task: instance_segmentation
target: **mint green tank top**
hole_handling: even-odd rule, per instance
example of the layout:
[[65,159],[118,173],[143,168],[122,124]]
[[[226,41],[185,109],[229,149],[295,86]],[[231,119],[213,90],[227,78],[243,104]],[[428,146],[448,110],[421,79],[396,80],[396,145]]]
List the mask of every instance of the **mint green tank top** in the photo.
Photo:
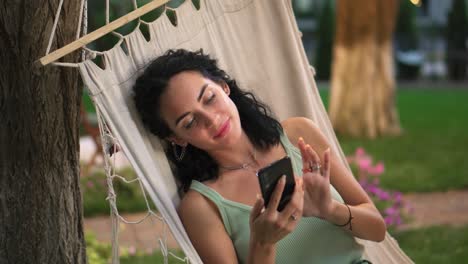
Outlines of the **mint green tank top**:
[[[363,248],[355,240],[353,236],[340,228],[324,220],[314,217],[302,217],[294,231],[278,242],[276,256],[276,263],[282,264],[291,263],[297,264],[306,263],[320,263],[329,264],[352,263],[359,261],[361,259]],[[252,207],[247,205],[226,199],[213,189],[200,182],[193,180],[190,188],[200,193],[209,199],[217,206],[223,221],[226,230],[232,241],[235,248],[239,263],[247,263],[250,233],[249,218]],[[280,140],[287,154],[291,159],[295,175],[302,175],[302,161],[300,152],[295,146],[291,144],[286,135],[282,134]],[[342,202],[344,201],[332,185],[330,185],[332,198],[338,201]]]

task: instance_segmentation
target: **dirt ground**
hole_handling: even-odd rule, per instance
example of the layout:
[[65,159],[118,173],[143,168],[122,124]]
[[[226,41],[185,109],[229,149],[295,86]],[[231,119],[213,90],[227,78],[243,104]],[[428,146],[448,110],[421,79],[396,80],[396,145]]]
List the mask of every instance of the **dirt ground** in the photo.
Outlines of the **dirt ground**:
[[[404,199],[409,203],[412,208],[411,221],[398,228],[404,230],[430,226],[433,225],[453,225],[458,226],[468,224],[468,190],[463,191],[455,191],[431,193],[422,194],[418,193],[405,195]],[[126,248],[136,248],[140,250],[148,251],[160,248],[160,244],[159,239],[167,238],[167,244],[168,248],[177,248],[178,244],[173,238],[169,230],[162,221],[153,216],[147,218],[142,222],[138,224],[127,224],[121,223],[119,227],[119,245]],[[111,239],[111,221],[109,217],[96,217],[85,219],[84,223],[85,227],[85,232],[92,231],[100,242],[110,243]],[[128,221],[138,221],[145,217],[145,213],[129,214],[121,215]],[[163,236],[165,232],[168,236]]]
[[450,225],[459,226],[468,224],[468,190],[462,191],[453,191],[429,193],[422,194],[420,193],[408,194],[403,197],[409,203],[413,210],[410,221],[399,228],[400,230],[419,228],[434,225]]

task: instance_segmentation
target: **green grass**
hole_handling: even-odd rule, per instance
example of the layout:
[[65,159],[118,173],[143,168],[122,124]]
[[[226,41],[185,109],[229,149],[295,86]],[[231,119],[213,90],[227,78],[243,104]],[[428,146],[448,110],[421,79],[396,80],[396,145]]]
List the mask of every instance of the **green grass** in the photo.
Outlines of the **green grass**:
[[[348,155],[354,152],[357,147],[363,147],[376,161],[380,160],[384,162],[386,170],[381,177],[381,182],[383,187],[404,192],[426,192],[468,188],[468,182],[468,90],[440,88],[431,90],[419,89],[399,90],[397,94],[397,105],[403,130],[403,135],[396,137],[385,137],[374,140],[348,138],[338,135],[343,151]],[[328,95],[327,90],[321,90],[322,97],[327,105]]]
[[437,226],[433,227],[396,233],[393,235],[399,242],[400,246],[411,259],[416,263],[423,263],[427,264],[434,263],[464,263],[468,258],[468,226],[460,227]]

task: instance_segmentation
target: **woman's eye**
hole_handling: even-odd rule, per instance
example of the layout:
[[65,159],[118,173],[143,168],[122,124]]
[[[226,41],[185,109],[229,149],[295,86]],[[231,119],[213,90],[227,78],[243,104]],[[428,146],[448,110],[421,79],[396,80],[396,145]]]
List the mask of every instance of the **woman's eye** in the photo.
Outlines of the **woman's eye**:
[[206,101],[206,103],[210,103],[215,99],[216,95],[214,94],[212,94]]
[[195,122],[195,120],[194,118],[192,119],[186,124],[184,126],[185,129],[191,129],[189,128],[193,127],[193,126]]

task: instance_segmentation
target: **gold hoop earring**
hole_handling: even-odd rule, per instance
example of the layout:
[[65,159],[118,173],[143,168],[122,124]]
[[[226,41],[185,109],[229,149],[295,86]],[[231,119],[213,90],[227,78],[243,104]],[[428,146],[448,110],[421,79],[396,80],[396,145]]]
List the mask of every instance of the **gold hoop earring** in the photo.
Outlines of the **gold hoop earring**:
[[173,153],[175,157],[178,162],[181,162],[185,155],[186,151],[186,148],[188,147],[183,147],[183,146],[181,147],[182,149],[179,155],[177,148],[179,146],[173,142],[171,142],[172,147],[173,151]]

